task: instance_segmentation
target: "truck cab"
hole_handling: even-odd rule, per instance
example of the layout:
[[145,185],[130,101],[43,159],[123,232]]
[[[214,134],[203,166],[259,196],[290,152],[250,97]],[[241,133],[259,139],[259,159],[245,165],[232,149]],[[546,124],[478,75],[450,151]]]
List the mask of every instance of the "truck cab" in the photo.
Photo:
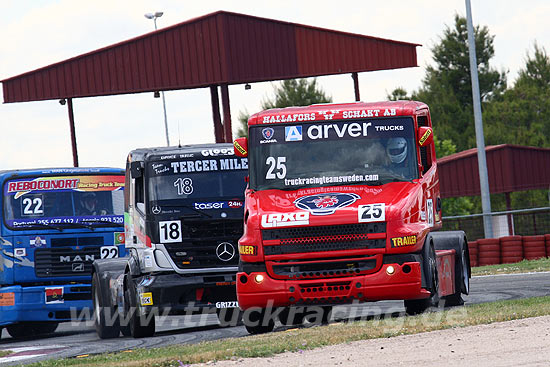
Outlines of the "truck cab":
[[95,259],[120,257],[125,255],[123,225],[124,203],[124,170],[115,168],[53,168],[4,171],[0,172],[0,182],[2,201],[0,232],[1,249],[0,266],[0,329],[4,326],[13,338],[27,337],[55,331],[59,322],[81,317],[81,313],[91,311],[91,277],[92,263]]
[[[238,239],[242,234],[242,223],[248,159],[235,157],[232,144],[209,144],[177,147],[137,149],[128,154],[126,174],[125,221],[126,248],[129,254],[128,259],[99,261],[95,263],[95,293],[97,316],[97,329],[100,336],[105,338],[118,336],[120,324],[123,319],[128,320],[129,334],[135,337],[151,336],[155,332],[154,316],[186,314],[191,307],[206,312],[216,309],[221,321],[235,317],[239,314],[235,288],[236,274],[239,260]],[[106,325],[108,315],[103,311],[115,312],[114,307],[121,316],[119,325]],[[115,289],[109,286],[115,282]]]
[[[262,309],[284,308],[278,319],[287,324],[301,323],[307,315],[309,306],[320,306],[325,313],[335,304],[393,299],[404,300],[408,313],[422,312],[440,297],[452,296],[455,303],[459,302],[460,294],[468,289],[469,267],[464,233],[436,233],[441,227],[441,202],[431,119],[428,106],[420,102],[400,101],[396,102],[333,104],[266,110],[249,118],[249,137],[235,140],[237,155],[249,157],[250,184],[246,192],[245,231],[239,242],[241,257],[237,286],[239,304],[244,310],[258,307]],[[253,333],[270,331],[274,323],[257,324],[259,319],[268,320],[261,312],[258,320],[248,320],[247,328]],[[458,269],[459,274],[442,270],[442,264]]]

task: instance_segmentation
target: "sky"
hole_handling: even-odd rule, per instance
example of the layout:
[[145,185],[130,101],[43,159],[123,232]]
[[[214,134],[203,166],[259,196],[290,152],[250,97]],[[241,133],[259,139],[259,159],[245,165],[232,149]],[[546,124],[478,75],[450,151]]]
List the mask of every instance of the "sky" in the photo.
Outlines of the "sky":
[[[421,44],[417,49],[418,67],[393,70],[359,73],[360,99],[371,102],[382,100],[395,88],[402,87],[409,92],[420,88],[426,67],[432,63],[431,48],[438,43],[446,26],[453,27],[455,14],[466,16],[465,0],[443,0],[328,1],[324,0],[232,1],[209,0],[200,2],[173,0],[32,0],[28,1],[0,0],[0,80],[14,76],[150,32],[154,29],[153,21],[145,18],[144,13],[160,11],[165,12],[157,21],[158,28],[162,28],[220,10],[228,11],[377,37]],[[151,93],[73,99],[79,166],[95,167],[99,166],[124,167],[128,152],[134,148],[166,146],[162,100]],[[67,105],[61,106],[57,100],[5,104],[1,90],[0,118],[1,134],[0,170],[7,169],[54,167],[69,167],[73,165]],[[492,60],[492,67],[507,72],[508,84],[512,85],[528,54],[533,54],[535,42],[550,52],[550,5],[547,0],[529,0],[522,2],[507,0],[471,0],[474,25],[487,26],[494,37],[495,56]],[[171,145],[205,143],[214,143],[214,138],[209,88],[180,91],[166,91],[165,96]],[[242,110],[251,113],[259,112],[262,100],[272,98],[275,82],[253,83],[251,90],[245,90],[244,85],[229,86],[230,106],[234,129],[238,124],[237,117]],[[349,74],[319,77],[318,84],[336,102],[354,102],[353,82]]]

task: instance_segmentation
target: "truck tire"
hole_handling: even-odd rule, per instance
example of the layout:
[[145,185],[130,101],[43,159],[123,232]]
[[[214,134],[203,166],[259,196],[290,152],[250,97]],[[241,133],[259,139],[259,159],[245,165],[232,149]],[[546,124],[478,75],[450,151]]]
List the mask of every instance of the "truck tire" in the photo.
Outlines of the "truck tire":
[[135,285],[129,274],[126,274],[126,279],[125,283],[126,287],[124,294],[125,320],[128,320],[128,326],[131,336],[135,338],[152,337],[155,332],[155,318],[151,315],[139,315]]
[[463,244],[459,244],[459,247],[456,252],[455,263],[455,277],[459,276],[460,278],[455,280],[455,292],[451,295],[444,297],[445,303],[445,307],[449,307],[460,306],[464,304],[464,300],[462,298],[462,293],[469,294],[469,288],[470,286],[469,281],[471,272],[469,262],[469,256],[467,250]]
[[304,308],[288,307],[284,307],[282,311],[279,314],[279,321],[284,325],[288,326],[299,325],[303,324],[306,314]]
[[270,332],[274,329],[274,323],[273,318],[270,318],[266,326],[264,323],[264,318],[266,313],[266,309],[259,310],[259,312],[248,310],[243,313],[243,321],[245,325],[246,330],[251,334],[258,334]]
[[415,315],[420,314],[433,307],[437,307],[439,300],[439,282],[435,250],[432,241],[425,243],[422,251],[423,267],[425,269],[426,279],[430,286],[428,290],[431,292],[430,297],[424,299],[410,300],[405,300],[404,303],[407,315]]
[[221,327],[230,327],[235,326],[242,325],[242,311],[238,308],[226,308],[224,309],[216,309],[216,313]]
[[56,330],[58,326],[58,322],[20,322],[20,323],[9,325],[6,328],[8,333],[11,337],[15,339],[19,339],[41,335],[51,334]]
[[120,327],[117,309],[109,304],[109,306],[104,298],[101,291],[99,277],[95,271],[92,277],[92,295],[94,311],[94,325],[97,333],[100,338],[103,339],[115,338],[119,336],[120,332]]

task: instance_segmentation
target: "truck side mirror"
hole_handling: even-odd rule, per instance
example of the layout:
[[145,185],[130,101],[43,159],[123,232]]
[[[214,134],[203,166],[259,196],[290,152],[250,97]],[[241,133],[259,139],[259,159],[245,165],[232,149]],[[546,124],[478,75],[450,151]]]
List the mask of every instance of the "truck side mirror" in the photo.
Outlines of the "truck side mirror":
[[235,150],[234,148],[235,155],[239,157],[244,158],[248,156],[248,140],[246,137],[242,137],[237,139],[233,142]]
[[138,178],[142,177],[143,173],[143,162],[137,161],[135,161],[130,163],[130,168],[131,174],[133,178]]
[[431,127],[430,127],[423,126],[418,129],[418,136],[420,137],[418,143],[420,147],[423,147],[429,145],[433,143],[433,131]]

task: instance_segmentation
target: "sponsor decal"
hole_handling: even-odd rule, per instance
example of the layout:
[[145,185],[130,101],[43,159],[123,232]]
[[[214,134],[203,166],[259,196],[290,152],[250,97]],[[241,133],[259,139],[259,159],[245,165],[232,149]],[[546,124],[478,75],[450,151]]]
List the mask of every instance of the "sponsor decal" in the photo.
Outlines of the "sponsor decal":
[[247,150],[237,141],[235,141],[234,144],[235,149],[243,155],[247,155]]
[[295,213],[280,213],[266,214],[262,215],[261,222],[261,226],[264,228],[285,227],[292,226],[309,225],[309,220],[310,212],[297,212]]
[[391,238],[391,247],[397,248],[396,247],[412,246],[416,244],[417,243],[417,239],[416,235],[412,235],[408,236]]
[[14,249],[14,255],[17,257],[22,257],[26,256],[26,249],[24,248],[18,248]]
[[225,208],[227,203],[225,202],[205,202],[201,203],[194,203],[194,207],[195,209],[204,210],[217,209],[221,209]]
[[141,306],[152,306],[153,304],[153,299],[152,294],[151,292],[147,292],[145,293],[140,293],[140,302]]
[[153,262],[152,257],[151,255],[147,255],[145,256],[144,257],[144,263],[145,267],[151,267],[153,266]]
[[434,224],[434,219],[433,200],[431,199],[427,199],[426,203],[427,221],[427,222],[429,226],[433,226]]
[[285,126],[285,141],[302,141],[302,126]]
[[222,242],[217,246],[216,250],[216,254],[218,258],[222,261],[226,262],[231,260],[235,257],[236,253],[235,247],[230,243],[228,242]]
[[354,193],[327,193],[325,194],[310,195],[299,198],[294,201],[294,204],[297,208],[306,210],[314,215],[328,215],[332,214],[337,210],[350,205],[360,198],[360,196]]
[[86,254],[82,256],[80,255],[76,255],[71,257],[70,255],[64,256],[63,255],[59,256],[59,262],[62,263],[66,263],[87,262],[92,262],[96,259],[94,254]]
[[64,291],[63,287],[46,287],[45,290],[45,303],[47,304],[60,303],[64,303]]
[[30,239],[30,246],[33,247],[40,247],[44,245],[46,245],[46,240],[41,238],[42,237],[38,236],[33,239]]
[[231,208],[239,208],[243,207],[243,202],[239,200],[230,200],[232,201],[228,201],[228,206]]
[[377,203],[375,204],[359,205],[358,210],[358,222],[362,223],[363,222],[374,222],[385,221],[385,203]]
[[[217,148],[213,149],[206,149],[201,151],[202,156],[210,156],[229,155],[234,155],[234,150],[231,148],[222,148],[220,149]],[[182,158],[184,157],[179,157]]]
[[369,127],[372,127],[372,122],[363,122],[361,123],[354,122],[350,123],[335,123],[319,125],[312,125],[307,128],[307,136],[310,140],[314,140],[334,138],[347,138],[368,137]]
[[216,171],[239,170],[248,169],[248,158],[225,158],[217,160],[212,159],[208,160],[193,160],[174,162],[170,162],[171,172],[169,169],[168,174],[173,173],[190,173],[197,172]]
[[215,306],[219,309],[224,308],[239,308],[239,305],[237,301],[230,301],[226,302],[216,302]]
[[5,293],[0,293],[0,306],[14,306],[15,304],[15,294],[12,292],[7,292]]
[[430,129],[426,131],[420,139],[418,144],[422,146],[424,143],[430,136],[432,132]]
[[260,140],[260,144],[272,143],[276,143],[278,141],[275,139],[273,139],[274,133],[274,129],[270,127],[268,128],[263,128],[262,131],[262,135],[264,139],[265,140]]
[[115,232],[114,235],[114,244],[116,245],[121,244],[125,244],[125,232]]
[[263,117],[263,123],[273,123],[288,122],[292,122],[299,121],[297,122],[308,121],[315,121],[315,112],[311,113],[305,113],[286,115],[266,116]]
[[257,246],[249,245],[239,245],[239,253],[242,255],[257,255]]

